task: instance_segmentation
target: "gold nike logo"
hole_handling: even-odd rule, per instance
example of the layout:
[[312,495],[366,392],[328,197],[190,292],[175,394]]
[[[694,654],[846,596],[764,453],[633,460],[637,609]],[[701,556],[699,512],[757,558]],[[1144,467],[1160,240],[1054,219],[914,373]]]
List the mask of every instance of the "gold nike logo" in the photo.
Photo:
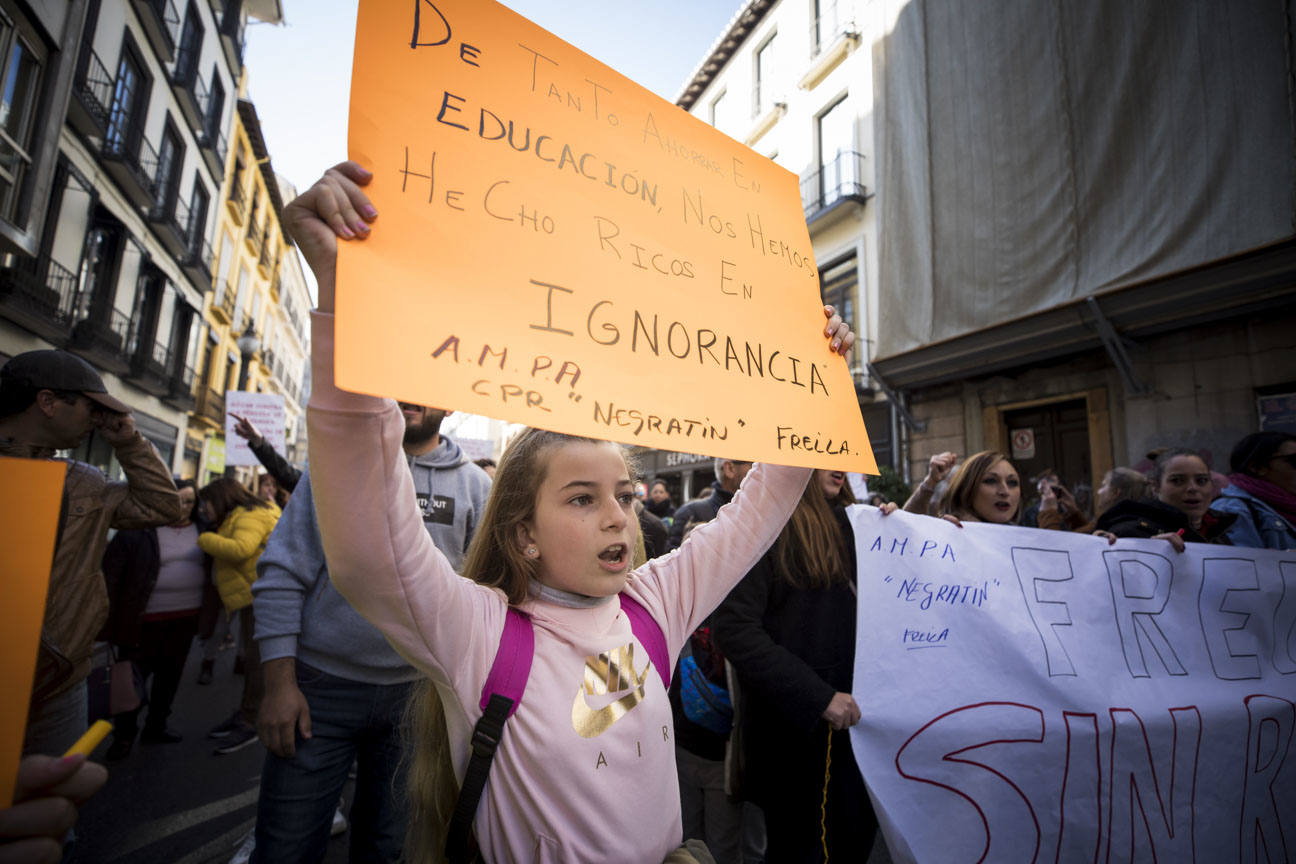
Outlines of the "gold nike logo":
[[[592,738],[603,733],[638,704],[645,697],[647,676],[651,665],[650,659],[641,671],[634,669],[634,642],[611,651],[586,657],[583,683],[578,689],[573,706],[572,715],[573,728],[581,737]],[[628,688],[630,692],[603,707],[593,709],[587,700],[587,696],[606,695],[619,692]]]

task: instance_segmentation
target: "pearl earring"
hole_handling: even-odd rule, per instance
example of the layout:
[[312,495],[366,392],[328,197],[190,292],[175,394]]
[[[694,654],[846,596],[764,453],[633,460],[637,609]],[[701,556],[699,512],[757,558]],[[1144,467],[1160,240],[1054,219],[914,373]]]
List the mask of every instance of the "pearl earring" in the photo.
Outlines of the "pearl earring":
[[531,545],[526,548],[525,553],[528,557],[532,558],[536,558],[538,555],[538,549],[535,545]]

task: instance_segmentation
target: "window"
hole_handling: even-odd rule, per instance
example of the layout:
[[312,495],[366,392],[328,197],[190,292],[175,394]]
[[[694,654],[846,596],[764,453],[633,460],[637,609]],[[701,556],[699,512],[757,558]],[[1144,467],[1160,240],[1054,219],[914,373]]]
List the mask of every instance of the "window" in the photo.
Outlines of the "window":
[[856,162],[854,158],[854,130],[855,120],[851,113],[848,99],[844,96],[817,117],[817,135],[820,182],[818,191],[821,205],[827,208],[848,190],[854,190],[859,181]]
[[222,231],[222,236],[220,248],[220,256],[218,266],[218,276],[215,288],[214,304],[219,304],[223,298],[230,272],[232,260],[232,241],[228,232]]
[[179,134],[168,116],[165,121],[164,129],[158,157],[158,166],[156,176],[156,187],[155,204],[159,212],[167,216],[173,216],[183,154],[181,139]]
[[244,265],[240,265],[234,312],[234,319],[233,326],[241,326],[239,319],[247,298],[248,271]]
[[254,325],[260,313],[260,309],[262,300],[261,293],[254,290],[252,293],[251,305],[249,317],[250,322]]
[[771,34],[757,50],[755,56],[754,83],[753,115],[758,117],[764,114],[773,107],[772,91],[772,80],[774,73],[774,48],[775,34]]
[[213,68],[209,99],[205,121],[204,131],[208,140],[215,144],[218,138],[221,127],[221,118],[224,106],[225,92],[217,70]]
[[822,268],[819,273],[822,303],[833,305],[844,321],[856,329],[856,300],[858,281],[857,259],[853,252],[832,262]]
[[191,250],[200,252],[205,232],[210,197],[199,177],[195,175],[191,198],[188,223],[186,227],[187,246]]
[[142,132],[140,120],[147,105],[148,84],[142,71],[143,66],[129,40],[123,43],[114,87],[105,142],[105,148],[117,153],[129,152],[138,145]]
[[711,125],[716,128],[720,128],[720,124],[723,120],[724,106],[726,91],[722,91],[713,98],[709,106],[710,120]]
[[3,79],[0,83],[0,218],[15,223],[26,175],[32,166],[31,141],[40,89],[41,67],[44,56],[38,56],[27,42],[10,23],[0,17],[0,56],[3,60]]
[[196,6],[192,2],[188,6],[180,40],[179,50],[175,64],[174,79],[191,86],[196,77],[196,75],[203,35],[203,29]]

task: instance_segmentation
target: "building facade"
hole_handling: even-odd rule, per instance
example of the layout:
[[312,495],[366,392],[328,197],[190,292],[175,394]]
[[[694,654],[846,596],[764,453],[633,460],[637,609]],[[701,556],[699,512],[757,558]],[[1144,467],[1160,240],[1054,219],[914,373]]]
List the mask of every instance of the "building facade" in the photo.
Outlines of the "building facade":
[[292,191],[275,176],[253,103],[240,97],[232,131],[216,219],[213,287],[203,308],[208,345],[197,388],[200,397],[187,433],[193,450],[202,454],[194,469],[203,476],[223,469],[225,394],[232,390],[284,394],[288,441],[295,442],[303,417],[302,381],[307,353],[306,316],[309,307],[302,270],[281,223],[285,191]]
[[[1225,471],[1232,442],[1258,427],[1296,429],[1296,351],[1292,351],[1296,283],[1289,105],[1282,84],[1293,72],[1282,46],[1283,21],[1245,9],[1193,3],[1147,15],[1147,4],[1098,3],[1072,12],[1085,26],[1052,20],[1057,9],[995,2],[973,14],[960,4],[875,0],[748,0],[684,86],[677,104],[797,174],[825,300],[841,308],[862,342],[853,374],[878,462],[917,480],[935,452],[995,449],[1010,455],[1024,476],[1055,467],[1067,481],[1096,485],[1111,466],[1145,464],[1150,449],[1177,445],[1201,448]],[[1186,99],[1202,107],[1188,116],[1171,108]],[[1208,46],[1188,34],[1208,31],[1221,35]],[[1059,41],[1039,43],[1039,32],[1062,32]],[[1112,78],[1112,69],[1132,69],[1130,80]]]
[[[7,101],[0,111],[0,141],[11,153],[0,173],[4,209],[0,217],[0,361],[29,349],[62,348],[78,353],[98,368],[110,390],[132,407],[137,426],[177,472],[191,473],[202,455],[192,449],[187,431],[208,349],[208,327],[203,312],[212,289],[212,243],[243,67],[241,42],[249,13],[279,21],[279,4],[166,0],[77,0],[68,4],[4,1],[0,7]],[[113,471],[111,448],[92,435],[76,456]]]

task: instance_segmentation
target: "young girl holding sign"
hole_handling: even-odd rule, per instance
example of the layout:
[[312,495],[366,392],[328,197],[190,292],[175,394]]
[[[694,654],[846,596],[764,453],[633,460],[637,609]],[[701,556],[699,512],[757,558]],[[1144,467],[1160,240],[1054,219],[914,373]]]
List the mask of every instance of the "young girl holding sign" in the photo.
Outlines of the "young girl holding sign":
[[[686,638],[775,540],[811,476],[808,469],[763,465],[754,468],[734,501],[676,552],[631,570],[637,534],[633,479],[622,448],[614,444],[535,430],[526,431],[505,452],[461,579],[431,543],[419,517],[400,444],[403,422],[393,401],[338,391],[333,384],[333,289],[337,238],[364,237],[377,214],[360,188],[372,175],[349,161],[336,167],[284,210],[285,222],[318,279],[320,308],[313,321],[313,389],[310,408],[312,472],[322,538],[335,586],[415,665],[430,676],[442,700],[455,778],[462,781],[470,755],[470,731],[484,709],[483,687],[497,655],[510,605],[528,615],[534,638],[533,659],[523,697],[506,725],[472,824],[486,861],[660,862],[679,845],[682,833],[670,708],[664,678]],[[653,648],[637,638],[619,593],[652,617],[670,655],[664,670],[648,659]],[[855,337],[829,307],[825,333],[838,353],[849,351]]]

